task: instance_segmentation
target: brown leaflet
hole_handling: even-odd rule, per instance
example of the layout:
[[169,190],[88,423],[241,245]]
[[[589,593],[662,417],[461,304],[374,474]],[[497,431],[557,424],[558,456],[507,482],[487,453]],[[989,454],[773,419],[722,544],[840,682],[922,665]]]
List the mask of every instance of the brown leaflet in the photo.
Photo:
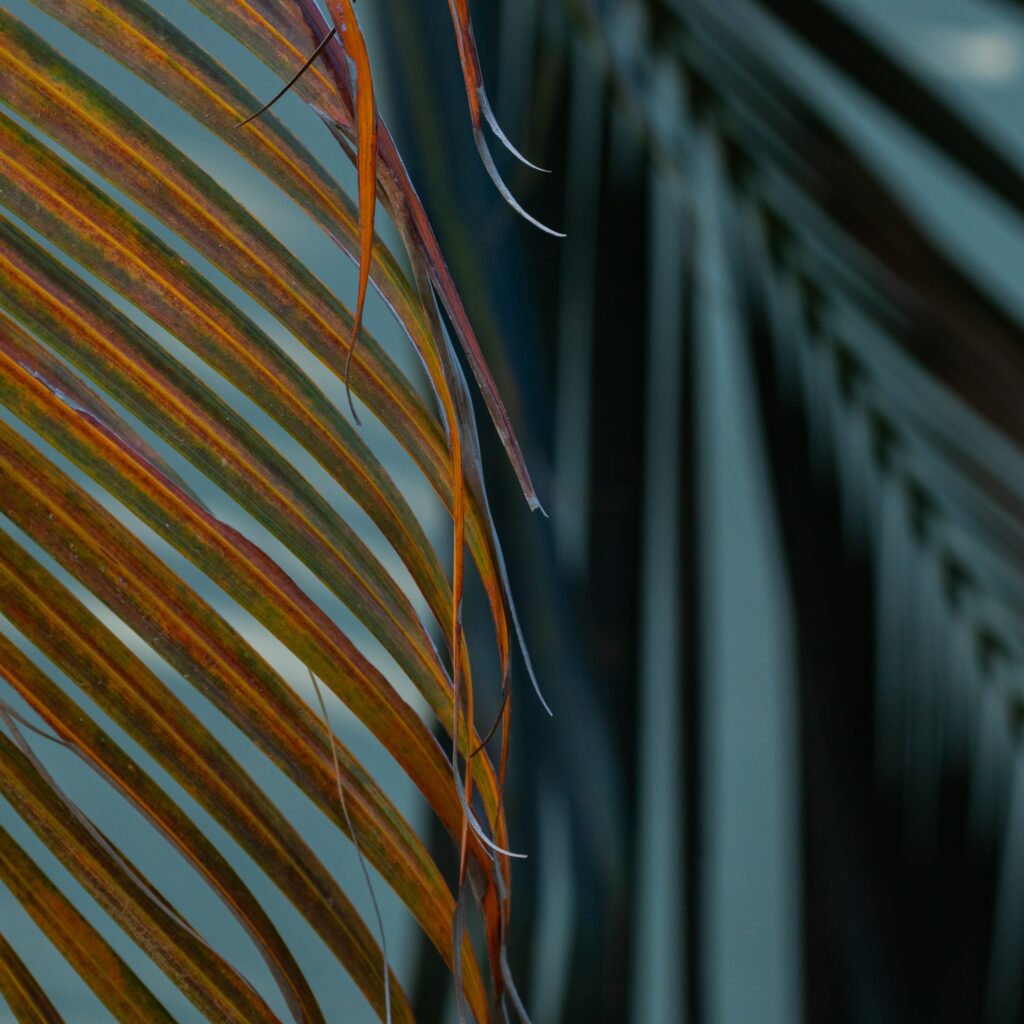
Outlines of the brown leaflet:
[[[451,456],[451,472],[454,490],[453,513],[454,526],[451,637],[450,650],[462,650],[461,605],[464,571],[465,522],[466,504],[464,468],[463,433],[468,431],[475,449],[475,430],[466,395],[459,391],[457,402],[451,394],[452,382],[458,388],[461,377],[436,313],[433,309],[433,294],[424,274],[425,265],[411,241],[407,219],[395,219],[412,258],[415,278],[425,310],[433,316],[433,335],[436,340],[432,363],[440,367],[440,374],[432,373],[436,393],[444,410]],[[498,853],[507,854],[504,848],[489,838],[477,822],[472,809],[473,779],[472,747],[466,746],[466,770],[464,790],[460,789],[457,766],[460,731],[459,711],[462,697],[460,660],[455,658],[453,677],[453,722],[452,726],[454,782],[462,803],[463,817],[460,841],[459,882],[460,900],[464,884],[469,848],[469,830],[471,826],[479,842]],[[350,99],[351,85],[344,67],[339,67],[336,61],[328,62],[339,94]],[[297,0],[308,22],[325,32],[319,11],[307,0]],[[472,687],[466,675],[466,735],[474,734]],[[332,126],[344,149],[349,150],[346,138],[338,126]],[[504,818],[500,811],[497,820],[499,837],[504,838]],[[502,986],[500,975],[495,974],[495,985]],[[507,673],[507,661],[503,656],[503,675]],[[489,944],[493,945],[498,939],[490,935]]]
[[[216,5],[197,0],[194,4],[235,34],[274,69],[289,74],[306,51],[330,27],[307,10],[308,24],[286,17],[281,7],[271,4],[226,3]],[[510,611],[533,685],[537,685],[518,623],[497,541],[486,505],[479,467],[474,460],[467,470],[472,494],[467,503],[470,512],[468,537],[477,565],[495,566],[493,573],[484,570],[483,577],[497,622],[504,622],[506,608]],[[393,174],[391,191],[401,198],[388,204],[394,217],[401,214],[406,223],[404,233],[409,250],[424,248],[430,256],[427,275],[435,282],[457,327],[461,338],[473,348],[476,342],[428,223],[395,152],[391,163],[398,168],[398,179]],[[336,110],[327,117],[333,128],[341,120],[337,133],[345,143],[344,120],[337,117],[338,96],[350,96],[346,67],[337,65],[330,71],[321,71],[314,65],[296,87],[321,111]],[[508,667],[508,646],[505,631],[499,629],[499,650],[505,675]],[[507,438],[512,431],[506,417],[497,416],[499,430]],[[478,361],[483,359],[478,348],[468,353],[479,381]],[[382,127],[383,145],[389,145],[386,127]],[[403,187],[409,202],[409,211],[401,197]],[[330,89],[330,73],[339,91]],[[382,177],[389,174],[384,166],[377,168]],[[483,521],[483,533],[478,533],[477,524]],[[450,495],[442,494],[452,508]],[[479,382],[487,395],[486,381]],[[437,388],[436,370],[431,372]],[[403,321],[409,329],[409,317]],[[418,344],[422,356],[425,350]]]
[[[138,224],[0,114],[0,171],[5,177],[0,200],[143,309],[274,416],[366,510],[407,565],[441,623],[446,623],[450,597],[441,567],[411,509],[370,451],[307,376],[259,329]],[[9,259],[34,264],[22,273],[75,283],[75,277],[4,220],[0,232]],[[82,359],[88,348],[63,346],[62,352],[152,426],[163,410],[136,403],[116,379],[117,361]],[[178,381],[194,380],[157,347],[136,345],[126,358],[150,362],[158,358],[178,369]],[[148,338],[118,313],[118,323],[128,325],[113,334],[137,341]],[[13,293],[4,304],[14,306]]]
[[[141,874],[129,867],[123,856],[117,856],[78,818],[12,741],[0,732],[0,793],[108,914],[168,976],[199,1010],[214,1020],[237,1020],[252,1024],[277,1024],[277,1018],[251,986],[225,961],[218,956],[140,884]],[[9,887],[13,884],[9,876],[4,878]],[[157,1012],[156,1019],[168,1019]]]
[[[510,421],[496,388],[435,237],[385,123],[379,126],[379,153],[378,172],[384,200],[393,219],[407,219],[412,231],[406,243],[424,254],[430,278],[454,324],[496,428],[532,509],[541,508]],[[307,21],[287,17],[279,5],[233,0],[189,0],[198,8],[234,35],[274,70],[287,79],[329,27],[314,8],[303,7]],[[350,89],[333,90],[327,74],[314,69],[295,85],[297,91],[344,134],[352,129]]]
[[[0,531],[0,611],[182,785],[184,789],[225,828],[298,909],[380,1011],[379,963],[374,954],[375,942],[347,898],[287,820],[204,726],[133,653],[85,608],[73,595],[8,537]],[[447,953],[446,932],[452,904],[451,895],[422,845],[348,751],[338,743],[339,759],[350,799],[350,811],[370,860],[403,900],[443,955]],[[226,675],[218,688],[211,688],[171,647],[160,645],[161,653],[273,760],[344,831],[348,823],[338,816],[333,799],[334,774],[316,722],[292,723],[287,706],[266,697],[261,704]],[[476,962],[468,960],[468,999],[478,1003],[483,990]],[[123,615],[139,630],[145,623]]]
[[[51,680],[0,633],[0,676],[30,705],[55,734],[140,811],[181,852],[241,924],[257,946],[297,1021],[323,1024],[323,1018],[305,978],[280,935],[256,899],[212,843],[152,779]],[[10,577],[6,577],[0,588],[10,587]],[[223,773],[223,762],[210,765]],[[0,576],[6,576],[6,569],[0,569]]]
[[[460,509],[460,514],[456,517],[461,520],[461,509],[465,500],[464,493],[461,497],[456,494],[454,503],[456,508]],[[459,451],[453,451],[455,465],[459,467],[466,461],[463,456]],[[457,602],[453,613],[453,634],[457,637],[458,622],[457,624],[458,605]],[[462,473],[457,469],[455,474],[456,478],[456,490],[461,489],[461,481]]]
[[4,999],[18,1024],[64,1024],[64,1020],[49,999],[43,989],[5,938],[0,933],[0,995]]
[[0,878],[41,930],[111,1012],[116,1019],[124,1024],[174,1024],[173,1019],[132,970],[66,898],[5,830],[0,829]]
[[[68,66],[36,38],[11,21],[2,37],[26,79],[7,79],[7,96],[27,116],[36,118],[68,146],[84,148],[96,166],[122,186],[125,168],[133,165],[130,192],[238,280],[320,356],[331,366],[331,345],[344,336],[330,323],[329,296],[296,263],[282,263],[282,253],[240,213],[217,186],[150,132],[113,99]],[[451,500],[438,473],[448,473],[447,452],[440,462],[433,429],[412,391],[398,389],[379,369],[386,366],[386,358],[377,351],[374,363],[365,363],[358,383],[373,387],[362,396],[426,470],[441,496]],[[493,549],[474,503],[470,539],[479,565],[494,566]],[[483,573],[497,621],[505,621],[496,569],[487,568]],[[55,116],[61,105],[73,105],[74,121]],[[499,632],[499,648],[507,665],[507,638],[503,627]],[[260,260],[270,276],[252,277],[251,267]],[[74,87],[55,91],[50,82],[59,77]],[[397,418],[380,400],[391,401],[398,395]],[[94,129],[83,136],[75,126],[88,121]],[[193,215],[181,218],[179,205],[192,206]],[[216,244],[195,228],[203,222]],[[232,258],[232,249],[238,250],[237,234],[247,245]],[[133,145],[125,148],[119,136],[132,136]],[[140,264],[131,269],[133,284],[137,284]],[[7,168],[9,175],[17,173],[17,158]],[[43,194],[43,201],[53,204],[52,192]],[[291,289],[279,290],[280,281],[289,281]],[[138,161],[139,152],[149,155],[143,164]],[[20,140],[18,157],[28,143]],[[425,447],[420,438],[426,438],[433,449]],[[118,130],[115,138],[107,122]],[[77,244],[68,248],[78,256]]]
[[[223,588],[287,646],[320,675],[393,754],[442,817],[446,797],[439,781],[430,778],[438,770],[439,747],[422,722],[350,640],[261,549],[193,503],[179,488],[125,446],[120,438],[60,400],[44,383],[21,370],[19,364],[0,350],[0,397],[11,409],[68,455]],[[460,736],[464,749],[471,751],[475,737],[465,729]],[[485,844],[490,842],[478,824],[473,829]]]
[[[101,384],[229,494],[287,546],[361,618],[413,680],[436,713],[446,714],[448,679],[432,643],[406,595],[357,536],[276,450],[152,339],[0,217],[0,272],[6,281],[0,304]],[[19,367],[45,358],[44,349],[0,316],[0,353]],[[41,367],[35,373],[57,397],[65,392]]]

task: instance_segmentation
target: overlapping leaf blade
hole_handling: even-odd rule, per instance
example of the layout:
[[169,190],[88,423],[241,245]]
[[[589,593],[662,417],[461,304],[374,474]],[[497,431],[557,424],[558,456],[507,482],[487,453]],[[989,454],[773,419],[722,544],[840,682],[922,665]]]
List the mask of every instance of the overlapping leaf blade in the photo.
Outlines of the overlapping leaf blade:
[[44,933],[117,1019],[128,1024],[142,1024],[149,1021],[172,1024],[173,1018],[130,968],[37,866],[6,830],[0,830],[0,879],[10,890]]
[[[6,638],[0,635],[0,676],[33,708],[58,740],[68,746],[131,801],[166,837],[186,857],[247,930],[260,949],[297,1021],[323,1021],[308,983],[289,950],[263,908],[221,854],[177,804],[52,681]],[[14,551],[13,543],[3,537],[0,546],[6,558],[2,574],[0,605],[11,612],[11,617],[38,626],[38,609],[33,609],[43,572],[23,553]],[[35,587],[29,591],[18,586],[26,580],[15,575],[18,561],[22,570],[35,568]],[[228,761],[230,774],[239,775],[238,769],[230,771],[230,761],[211,744],[219,765]],[[192,776],[192,786],[203,775],[202,766],[215,760],[210,756]],[[68,663],[69,669],[81,674],[85,666],[77,661]],[[140,715],[131,724],[138,735]],[[54,580],[50,582],[51,594],[59,589]],[[66,605],[74,604],[68,594]]]
[[[315,351],[339,377],[343,377],[343,351],[352,321],[345,309],[309,272],[218,185],[110,95],[78,71],[27,29],[0,11],[0,66],[6,61],[13,74],[0,79],[0,97],[96,167],[228,273]],[[450,462],[435,424],[412,389],[381,350],[366,337],[356,360],[373,369],[366,386],[371,406],[414,456],[444,474]],[[481,782],[489,814],[496,808],[496,791],[492,780]],[[358,393],[367,375],[361,372],[352,379]],[[54,190],[44,181],[41,188],[49,202]],[[45,223],[54,234],[60,226],[51,218]],[[66,217],[73,213],[65,202],[60,210]],[[476,772],[486,771],[486,760],[480,760]],[[77,244],[77,232],[67,245]],[[507,656],[507,641],[499,644]]]
[[[541,507],[507,412],[490,373],[435,236],[386,125],[380,123],[378,177],[382,199],[403,237],[411,259],[422,259],[425,271],[449,314],[497,430],[530,506]],[[225,28],[286,80],[329,30],[329,25],[311,0],[298,0],[292,5],[282,5],[264,0],[189,0],[196,7]],[[329,47],[324,56],[332,62],[333,77],[314,68],[295,87],[314,106],[354,140],[352,90],[346,65]]]
[[[146,4],[135,0],[117,0],[109,4],[40,0],[39,6],[68,23],[120,61],[161,88],[290,195],[356,261],[360,246],[358,220],[349,200],[315,159],[272,115],[264,115],[239,131],[239,119],[257,109],[258,100],[207,54]],[[435,341],[419,300],[389,252],[378,242],[373,251],[372,280],[429,366]],[[474,499],[469,506],[469,544],[490,595],[501,647],[507,649],[505,597],[498,565],[499,557],[482,509]],[[434,461],[424,462],[424,453],[412,451],[442,497],[452,507],[449,463],[436,458],[436,438]],[[332,121],[342,117],[329,101],[338,99],[315,64],[297,87],[304,89],[308,80],[325,86],[317,102],[331,111]],[[444,386],[435,373],[434,387]],[[266,29],[265,20],[255,22]],[[289,66],[283,57],[280,67]],[[229,21],[236,30],[240,23]]]
[[[0,261],[7,283],[0,304],[103,386],[183,453],[295,552],[334,592],[351,606],[422,690],[432,707],[444,709],[445,672],[407,597],[347,525],[281,455],[177,361],[90,288],[81,283],[15,227],[0,218]],[[20,366],[33,346],[18,331],[0,330],[9,351],[8,358]]]
[[137,870],[90,822],[56,791],[27,754],[8,738],[0,734],[0,791],[41,839],[112,918],[158,963],[196,1007],[211,1019],[244,1020],[274,1022],[278,1020],[259,994],[197,935],[152,886],[140,884]]
[[[4,535],[0,535],[3,569],[0,578],[0,610],[118,724],[158,761],[239,843],[282,890],[371,997],[379,996],[379,961],[362,947],[374,944],[347,899],[291,826],[193,714],[116,638],[50,574]],[[402,897],[444,956],[450,955],[446,927],[452,911],[452,897],[413,833],[343,745],[338,744],[349,810],[363,850]],[[276,743],[276,760],[320,808],[347,831],[347,824],[332,797],[334,782],[327,751],[305,749],[287,722],[266,714],[260,722],[241,693],[202,690],[226,714],[237,708],[245,717],[241,723],[257,744],[268,750]],[[467,960],[471,1001],[478,1002],[481,990],[476,964]],[[30,671],[16,666],[5,670],[4,676]]]

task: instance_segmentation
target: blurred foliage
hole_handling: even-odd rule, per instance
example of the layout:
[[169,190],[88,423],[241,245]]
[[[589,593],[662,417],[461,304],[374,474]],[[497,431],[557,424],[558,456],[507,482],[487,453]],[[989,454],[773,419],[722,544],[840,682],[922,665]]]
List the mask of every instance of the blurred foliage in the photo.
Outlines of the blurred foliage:
[[[544,1020],[626,1021],[637,1004],[646,921],[637,918],[643,861],[637,810],[652,779],[638,775],[647,741],[639,713],[649,682],[650,631],[662,636],[678,688],[680,771],[662,780],[681,805],[663,808],[665,827],[679,820],[678,994],[690,1022],[707,1019],[706,698],[701,672],[707,581],[702,579],[702,395],[697,389],[707,321],[722,300],[706,290],[712,238],[723,240],[731,304],[754,385],[750,397],[771,489],[794,617],[801,767],[803,1012],[808,1021],[1020,1020],[1024,895],[1012,879],[1024,857],[1014,745],[1020,724],[1023,331],[1019,316],[920,212],[921,201],[888,173],[856,124],[875,124],[944,167],[1019,228],[1024,188],[1019,157],[980,126],[902,46],[908,19],[825,0],[574,0],[477,6],[483,65],[506,131],[552,179],[515,167],[508,178],[525,208],[569,235],[562,244],[526,232],[490,193],[456,118],[457,75],[425,56],[443,47],[443,13],[422,4],[390,0],[386,16],[398,83],[420,101],[400,113],[397,129],[524,435],[554,517],[543,540],[506,499],[512,484],[492,472],[496,512],[536,655],[562,725],[551,735],[540,716],[523,708],[509,782],[511,819],[541,844],[543,862],[518,869],[513,959]],[[547,877],[569,887],[558,951],[534,930],[553,896]],[[546,806],[567,824],[568,843],[544,840]],[[438,1018],[424,970],[417,1007],[427,1020]],[[645,596],[661,584],[667,558],[674,580],[653,608]],[[544,956],[564,967],[554,983],[541,967]]]

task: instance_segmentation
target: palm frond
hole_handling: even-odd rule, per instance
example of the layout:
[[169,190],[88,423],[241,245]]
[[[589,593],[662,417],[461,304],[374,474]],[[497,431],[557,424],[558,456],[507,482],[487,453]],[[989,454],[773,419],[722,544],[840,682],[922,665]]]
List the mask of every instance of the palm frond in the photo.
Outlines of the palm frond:
[[[96,902],[209,1020],[277,1020],[272,1004],[195,929],[61,788],[45,762],[54,743],[78,755],[179,851],[253,938],[294,1020],[324,1020],[303,966],[240,873],[167,790],[85,708],[90,701],[213,818],[310,924],[382,1019],[412,1020],[408,999],[358,910],[285,814],[209,729],[85,602],[83,593],[138,636],[260,749],[359,850],[400,897],[455,976],[475,1020],[495,1020],[510,980],[501,964],[509,919],[507,835],[499,776],[476,730],[470,650],[460,629],[464,542],[485,586],[506,691],[515,613],[485,494],[466,386],[434,300],[437,289],[531,504],[537,501],[509,421],[430,227],[373,101],[368,56],[350,3],[330,9],[340,33],[295,85],[359,168],[357,209],[329,170],[272,113],[238,126],[262,105],[249,89],[158,9],[138,0],[83,4],[44,0],[35,6],[119,62],[214,133],[302,209],[359,271],[354,313],[228,190],[116,96],[11,12],[0,12],[0,249],[1,511],[13,528],[0,536],[0,607],[17,638],[0,637],[0,674],[12,693],[0,742],[2,795]],[[452,884],[384,792],[284,675],[175,567],[191,564],[341,699],[414,782],[467,862],[469,876]],[[13,840],[5,837],[4,882],[117,1020],[170,1019],[165,1009]],[[195,4],[285,78],[331,29],[314,3]],[[452,517],[455,541],[452,577],[402,490],[334,399],[339,386],[352,391],[419,468]],[[233,405],[240,393],[310,455],[384,537],[413,586],[369,546],[333,501]],[[290,558],[351,612],[419,696],[468,766],[465,781],[391,671],[384,671],[287,569]],[[370,282],[420,355],[441,417],[361,323]],[[47,996],[5,942],[1,988],[20,1020],[60,1019]],[[192,485],[205,477],[287,552],[287,561],[215,514]],[[452,923],[471,892],[479,905],[491,978],[485,982],[470,934],[453,944]],[[413,281],[373,230],[378,195],[405,243]],[[281,346],[279,328],[307,348],[321,375]],[[167,336],[215,373],[198,372],[166,344]],[[57,667],[81,692],[66,692],[34,655]],[[59,568],[60,578],[31,552],[33,547]]]

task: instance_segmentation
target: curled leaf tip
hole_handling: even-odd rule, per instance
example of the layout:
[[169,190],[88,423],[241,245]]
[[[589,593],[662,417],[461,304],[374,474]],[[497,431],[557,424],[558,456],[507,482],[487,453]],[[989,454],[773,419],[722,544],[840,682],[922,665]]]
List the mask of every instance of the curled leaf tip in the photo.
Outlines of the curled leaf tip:
[[502,179],[494,163],[492,156],[481,131],[475,131],[474,135],[478,151],[487,173],[503,198],[519,215],[545,233],[557,238],[566,238],[565,234],[547,226],[527,212],[516,199]]
[[544,709],[551,718],[555,717],[553,711],[545,699],[537,681],[534,675],[531,672],[531,681],[536,695]]
[[532,687],[542,706],[549,716],[553,718],[554,713],[545,698],[538,682],[526,642],[525,637],[519,618],[518,613],[509,588],[507,595],[508,606],[513,627]]
[[[461,785],[458,769],[458,715],[459,695],[456,689],[453,704],[455,715],[452,732],[452,753],[451,766],[455,783],[455,788],[462,808],[464,823],[464,831],[468,827],[486,848],[500,855],[517,859],[529,859],[527,854],[514,852],[499,845],[489,837],[477,819],[469,803],[466,792]],[[463,864],[464,862],[465,840],[463,840]]]
[[514,157],[529,168],[540,173],[551,174],[550,170],[541,167],[533,163],[522,154],[511,142],[506,136],[493,112],[483,86],[479,87],[478,93],[481,109],[485,119],[495,136]]

